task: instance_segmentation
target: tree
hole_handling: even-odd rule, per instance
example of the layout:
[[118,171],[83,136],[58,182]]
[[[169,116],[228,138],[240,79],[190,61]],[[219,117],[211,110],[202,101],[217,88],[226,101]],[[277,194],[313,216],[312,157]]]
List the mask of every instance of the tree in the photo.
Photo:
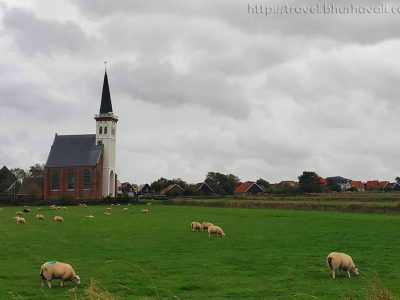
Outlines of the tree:
[[322,187],[318,179],[318,175],[314,172],[307,171],[303,171],[303,174],[298,177],[299,181],[299,190],[302,192],[306,192],[310,193],[317,192],[321,192],[322,188]]
[[14,168],[10,170],[16,177],[21,184],[25,178],[27,174],[26,174],[25,170],[22,169],[17,167],[18,168]]
[[211,188],[215,193],[222,195],[232,195],[236,187],[240,182],[240,180],[238,176],[231,174],[226,175],[216,172],[208,172],[205,181]]
[[29,169],[28,176],[31,177],[36,178],[45,176],[44,175],[44,164],[42,164],[36,163],[36,164],[30,167]]
[[177,184],[183,189],[185,189],[186,188],[188,184],[183,180],[180,178],[176,178],[171,180],[163,177],[161,177],[161,178],[156,181],[155,181],[150,184],[154,191],[158,193],[165,189],[167,187],[172,184]]
[[396,183],[400,184],[400,177],[396,177],[395,179]]
[[333,191],[340,192],[341,190],[340,186],[337,183],[334,179],[330,178],[328,178],[327,181],[327,187],[329,191]]
[[259,178],[256,182],[256,184],[260,186],[260,187],[264,189],[265,192],[268,188],[269,188],[270,184],[269,182],[261,178]]

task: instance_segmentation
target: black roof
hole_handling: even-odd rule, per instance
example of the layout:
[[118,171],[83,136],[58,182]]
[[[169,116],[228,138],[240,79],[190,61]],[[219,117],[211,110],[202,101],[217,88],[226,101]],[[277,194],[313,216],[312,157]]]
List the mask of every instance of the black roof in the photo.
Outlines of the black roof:
[[45,167],[51,168],[52,167],[67,167],[90,166],[97,166],[103,150],[103,145],[96,145],[96,134],[88,134],[86,135],[56,135],[47,160]]
[[113,112],[112,106],[110,93],[108,81],[107,72],[105,72],[103,86],[101,102],[100,110],[100,114],[108,113]]
[[0,193],[4,193],[12,184],[18,180],[16,176],[5,166],[3,166],[0,170]]

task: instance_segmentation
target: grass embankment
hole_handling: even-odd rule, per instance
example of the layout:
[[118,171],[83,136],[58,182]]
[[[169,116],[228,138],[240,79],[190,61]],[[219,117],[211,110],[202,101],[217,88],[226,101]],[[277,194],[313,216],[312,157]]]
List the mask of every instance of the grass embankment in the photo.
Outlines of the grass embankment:
[[372,213],[395,214],[400,214],[400,193],[383,193],[375,192],[357,193],[328,193],[295,195],[268,195],[255,197],[247,196],[225,197],[211,197],[207,198],[201,197],[182,197],[169,200],[169,204],[223,207],[248,208],[283,209],[298,210],[312,210],[331,211],[354,212]]
[[[128,214],[122,211],[122,206],[113,208],[112,216],[104,215],[105,206],[91,206],[87,209],[72,206],[66,211],[40,210],[47,217],[44,222],[35,221],[36,207],[26,216],[28,224],[18,226],[13,219],[17,207],[3,207],[0,211],[0,267],[0,299],[72,299],[88,299],[86,291],[96,291],[96,285],[106,295],[105,290],[124,299],[161,299],[177,297],[183,299],[338,299],[366,299],[371,280],[378,275],[386,288],[395,296],[400,297],[399,277],[400,219],[395,216],[372,214],[352,214],[333,212],[315,212],[153,205],[148,216],[141,214],[142,206],[130,206]],[[74,284],[68,283],[61,289],[58,281],[53,283],[53,288],[41,287],[39,270],[42,263],[53,259],[70,263],[81,277],[82,284],[72,291]],[[349,279],[342,275],[333,280],[325,262],[326,255],[332,251],[343,251],[352,255],[360,271],[360,276]],[[192,220],[208,220],[222,226],[226,233],[226,238],[208,238],[205,232],[191,232],[189,227]],[[57,214],[64,215],[65,223],[54,223],[52,217]],[[95,215],[95,220],[88,220],[84,216],[89,213]],[[91,284],[91,278],[95,278],[97,285]]]

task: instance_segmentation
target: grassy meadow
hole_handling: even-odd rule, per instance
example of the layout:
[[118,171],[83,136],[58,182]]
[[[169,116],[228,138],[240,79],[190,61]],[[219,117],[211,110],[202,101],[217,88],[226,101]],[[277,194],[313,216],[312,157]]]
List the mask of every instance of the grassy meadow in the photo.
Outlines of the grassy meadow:
[[[0,207],[0,299],[88,299],[85,293],[92,279],[96,280],[97,286],[113,295],[117,299],[366,299],[371,280],[378,277],[385,287],[396,297],[400,297],[400,287],[398,283],[400,276],[400,217],[387,215],[333,212],[299,211],[164,205],[159,204],[150,206],[132,205],[127,213],[123,212],[123,206],[114,206],[111,216],[104,215],[106,206],[90,206],[86,209],[76,206],[69,206],[67,210],[51,210],[47,207],[41,207],[40,213],[46,216],[46,221],[36,221],[37,207],[31,207],[32,212],[26,215],[27,224],[17,224],[12,218],[20,207]],[[81,278],[82,284],[76,287],[68,281],[61,289],[58,280],[53,280],[53,288],[41,287],[40,266],[49,259],[70,263]],[[360,276],[349,279],[343,273],[332,280],[325,261],[326,255],[333,251],[342,251],[350,254],[359,268]],[[190,221],[210,221],[222,227],[226,234],[225,238],[208,238],[207,232],[191,232]],[[63,215],[65,223],[56,223],[51,219],[56,215]],[[147,216],[140,212],[144,208],[149,208],[150,212]],[[91,220],[84,218],[88,214],[93,214],[96,218]]]

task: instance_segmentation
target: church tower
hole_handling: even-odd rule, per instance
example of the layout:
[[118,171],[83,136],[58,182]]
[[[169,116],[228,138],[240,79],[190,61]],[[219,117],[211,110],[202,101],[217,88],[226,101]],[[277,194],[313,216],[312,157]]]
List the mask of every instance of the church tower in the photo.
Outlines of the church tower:
[[103,174],[102,195],[103,197],[110,196],[115,197],[116,183],[115,161],[116,151],[116,126],[119,118],[113,114],[111,99],[107,74],[107,70],[105,70],[101,102],[99,114],[95,114],[96,126],[96,144],[103,144]]

